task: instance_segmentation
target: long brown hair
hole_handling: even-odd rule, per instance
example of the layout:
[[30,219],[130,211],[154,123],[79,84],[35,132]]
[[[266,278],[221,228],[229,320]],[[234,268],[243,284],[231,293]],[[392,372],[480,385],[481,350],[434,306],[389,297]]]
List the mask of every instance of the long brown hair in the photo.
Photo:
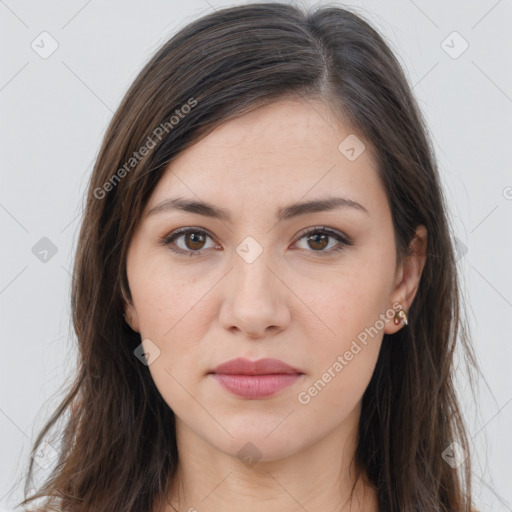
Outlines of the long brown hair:
[[399,259],[405,257],[417,225],[424,224],[428,231],[427,258],[416,297],[408,313],[410,326],[384,338],[375,371],[363,397],[356,461],[377,490],[380,510],[392,512],[471,511],[471,458],[454,469],[441,455],[454,441],[469,455],[468,440],[454,385],[454,350],[459,343],[469,367],[478,369],[461,312],[462,303],[450,226],[433,150],[426,125],[397,59],[383,39],[359,14],[334,6],[307,9],[280,3],[262,3],[221,9],[190,23],[163,45],[142,70],[129,89],[108,127],[90,180],[77,248],[72,280],[72,320],[78,343],[78,372],[64,399],[38,435],[33,454],[62,419],[66,419],[59,437],[59,456],[53,471],[35,494],[27,495],[34,469],[31,459],[26,482],[24,505],[38,498],[62,511],[149,512],[168,488],[178,464],[173,412],[159,393],[148,370],[133,354],[141,342],[140,335],[129,328],[123,317],[124,295],[131,300],[125,268],[127,247],[149,197],[169,164],[177,155],[224,122],[284,96],[326,99],[335,114],[373,147],[390,206]]

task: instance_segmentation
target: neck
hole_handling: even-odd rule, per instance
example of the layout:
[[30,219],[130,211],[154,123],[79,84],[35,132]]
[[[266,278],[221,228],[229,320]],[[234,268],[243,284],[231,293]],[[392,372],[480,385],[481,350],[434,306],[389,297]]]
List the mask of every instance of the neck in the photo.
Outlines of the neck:
[[260,460],[252,465],[245,465],[236,457],[218,450],[196,435],[177,418],[176,425],[179,459],[178,468],[166,500],[165,512],[219,512],[233,512],[242,510],[246,512],[294,512],[306,510],[310,512],[378,512],[377,492],[368,482],[364,472],[357,478],[355,469],[354,458],[357,440],[355,421],[344,423],[312,445],[279,460]]

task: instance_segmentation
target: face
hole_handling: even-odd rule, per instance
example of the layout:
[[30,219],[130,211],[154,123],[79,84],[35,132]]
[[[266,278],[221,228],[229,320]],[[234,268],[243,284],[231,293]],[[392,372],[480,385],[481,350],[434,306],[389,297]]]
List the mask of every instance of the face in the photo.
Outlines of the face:
[[[242,448],[256,451],[261,460],[273,460],[306,450],[331,433],[352,430],[357,424],[361,399],[373,373],[384,333],[393,333],[400,329],[392,320],[398,303],[407,311],[415,292],[423,261],[397,267],[391,212],[368,144],[331,116],[328,106],[319,101],[280,100],[222,125],[171,163],[153,193],[128,250],[127,273],[133,303],[126,305],[131,328],[139,332],[150,361],[148,368],[161,394],[176,415],[177,435],[192,437],[223,453],[236,456]],[[293,368],[285,370],[275,365],[251,367],[274,375],[247,375],[250,364],[212,373],[219,365],[239,357],[253,362],[265,358],[277,359]],[[336,198],[329,207],[314,202]],[[211,206],[186,206],[188,202],[203,202]],[[310,208],[291,206],[311,202]]]

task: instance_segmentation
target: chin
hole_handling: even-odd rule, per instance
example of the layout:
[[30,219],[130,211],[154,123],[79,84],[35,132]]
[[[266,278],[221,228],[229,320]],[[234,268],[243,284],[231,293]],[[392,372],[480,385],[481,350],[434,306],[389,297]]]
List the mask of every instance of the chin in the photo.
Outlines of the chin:
[[219,436],[212,437],[212,431],[207,432],[205,437],[208,442],[218,450],[241,460],[247,458],[254,460],[270,462],[286,458],[300,451],[309,445],[314,443],[314,435],[308,436],[304,430],[294,429],[292,424],[286,425],[288,419],[282,420],[287,416],[282,414],[279,418],[270,417],[260,414],[249,418],[245,417],[235,421],[226,421],[219,418],[220,422],[233,437],[226,434]]
[[267,438],[267,433],[261,433],[261,435],[237,435],[224,446],[215,445],[218,450],[223,452],[232,457],[240,460],[246,467],[250,468],[254,466],[258,463],[267,462],[272,462],[284,459],[293,455],[301,450],[296,439],[291,440],[289,436],[282,437],[278,436],[272,439],[272,435]]

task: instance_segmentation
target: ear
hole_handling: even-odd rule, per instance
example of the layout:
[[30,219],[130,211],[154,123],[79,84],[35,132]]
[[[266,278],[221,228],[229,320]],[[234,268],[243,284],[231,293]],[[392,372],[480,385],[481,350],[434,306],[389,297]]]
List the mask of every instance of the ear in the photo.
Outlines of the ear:
[[125,303],[125,312],[124,316],[125,320],[131,328],[132,330],[136,332],[140,332],[139,329],[139,323],[137,313],[135,308],[132,304],[128,303]]
[[126,323],[130,326],[132,330],[136,332],[140,332],[139,327],[139,321],[137,311],[135,307],[129,299],[127,299],[126,295],[122,287],[121,288],[122,294],[124,302],[124,316]]
[[[418,225],[415,235],[409,246],[409,252],[405,260],[398,270],[394,289],[390,298],[392,304],[399,303],[401,307],[407,313],[413,301],[418,289],[421,276],[426,260],[427,238],[427,228],[423,225]],[[402,324],[395,325],[392,319],[386,325],[384,332],[387,334],[393,334],[402,328]]]

